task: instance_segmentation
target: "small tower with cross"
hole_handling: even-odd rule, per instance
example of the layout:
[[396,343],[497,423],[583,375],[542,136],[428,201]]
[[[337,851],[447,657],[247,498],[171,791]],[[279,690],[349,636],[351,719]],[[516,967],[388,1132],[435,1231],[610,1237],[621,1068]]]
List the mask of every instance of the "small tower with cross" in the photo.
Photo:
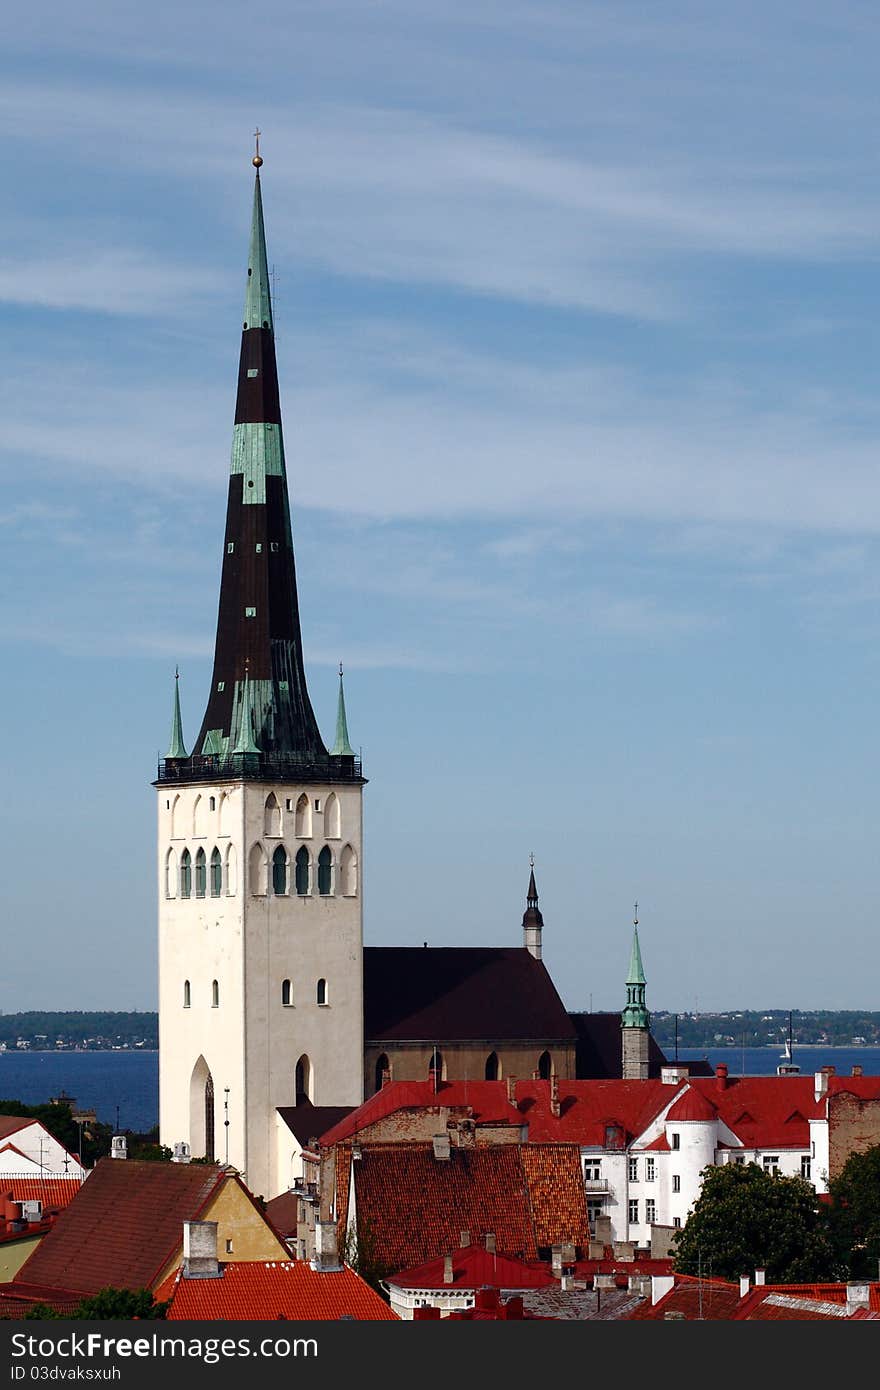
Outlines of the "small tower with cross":
[[646,981],[641,956],[638,932],[638,902],[634,908],[632,945],[626,985],[627,996],[626,1005],[621,1014],[622,1044],[622,1079],[649,1079],[650,1016],[645,1003]]

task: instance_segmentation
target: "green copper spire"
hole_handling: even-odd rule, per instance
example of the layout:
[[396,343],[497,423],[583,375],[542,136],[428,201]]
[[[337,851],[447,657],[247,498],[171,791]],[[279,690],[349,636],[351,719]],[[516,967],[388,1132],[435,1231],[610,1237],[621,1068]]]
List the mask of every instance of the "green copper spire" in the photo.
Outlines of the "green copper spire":
[[637,903],[633,923],[634,929],[630,960],[627,978],[627,1002],[621,1016],[621,1026],[625,1028],[648,1028],[650,1024],[650,1016],[646,1006],[645,997],[646,982],[639,944],[637,908]]
[[339,671],[339,689],[335,741],[330,753],[335,756],[355,756],[354,751],[350,744],[347,724],[343,684],[343,666],[340,662]]
[[260,182],[259,167],[263,162],[258,153],[254,160],[257,170],[255,181],[252,220],[248,262],[247,283],[244,313],[244,329],[259,328],[273,329],[272,311]]
[[249,675],[246,669],[241,689],[238,736],[233,751],[237,755],[260,755],[260,750],[255,740],[253,729],[253,711]]
[[179,698],[179,671],[176,667],[175,674],[175,682],[172,725],[170,744],[166,757],[184,759],[188,757],[183,738],[182,723]]

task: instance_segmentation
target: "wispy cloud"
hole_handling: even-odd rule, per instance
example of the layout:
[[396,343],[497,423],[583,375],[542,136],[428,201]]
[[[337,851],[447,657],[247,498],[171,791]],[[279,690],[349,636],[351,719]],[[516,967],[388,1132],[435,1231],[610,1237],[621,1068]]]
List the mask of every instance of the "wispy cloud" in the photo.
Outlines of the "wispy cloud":
[[0,302],[60,310],[80,310],[95,314],[165,316],[172,312],[179,315],[220,287],[218,278],[198,266],[180,264],[129,248],[83,248],[68,250],[63,256],[0,258]]

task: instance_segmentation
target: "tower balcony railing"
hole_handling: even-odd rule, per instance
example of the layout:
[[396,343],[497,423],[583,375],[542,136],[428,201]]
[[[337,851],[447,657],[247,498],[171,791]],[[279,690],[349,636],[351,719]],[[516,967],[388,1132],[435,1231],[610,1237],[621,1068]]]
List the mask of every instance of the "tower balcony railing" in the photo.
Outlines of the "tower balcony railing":
[[201,782],[216,782],[234,780],[301,782],[358,782],[363,780],[362,761],[359,756],[326,755],[322,757],[306,754],[263,752],[226,755],[195,755],[185,758],[165,758],[158,761],[157,784]]

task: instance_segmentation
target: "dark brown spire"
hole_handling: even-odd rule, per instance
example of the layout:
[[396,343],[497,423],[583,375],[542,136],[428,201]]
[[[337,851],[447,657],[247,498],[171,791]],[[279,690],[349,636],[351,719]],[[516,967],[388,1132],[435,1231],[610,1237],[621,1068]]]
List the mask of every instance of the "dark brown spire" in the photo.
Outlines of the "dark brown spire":
[[353,756],[331,756],[323,743],[308,694],[304,666],[275,353],[271,299],[258,164],[256,176],[224,542],[213,673],[205,715],[187,766],[160,768],[160,776],[202,777],[242,762],[248,776],[294,776],[336,780],[360,778],[359,760]]

